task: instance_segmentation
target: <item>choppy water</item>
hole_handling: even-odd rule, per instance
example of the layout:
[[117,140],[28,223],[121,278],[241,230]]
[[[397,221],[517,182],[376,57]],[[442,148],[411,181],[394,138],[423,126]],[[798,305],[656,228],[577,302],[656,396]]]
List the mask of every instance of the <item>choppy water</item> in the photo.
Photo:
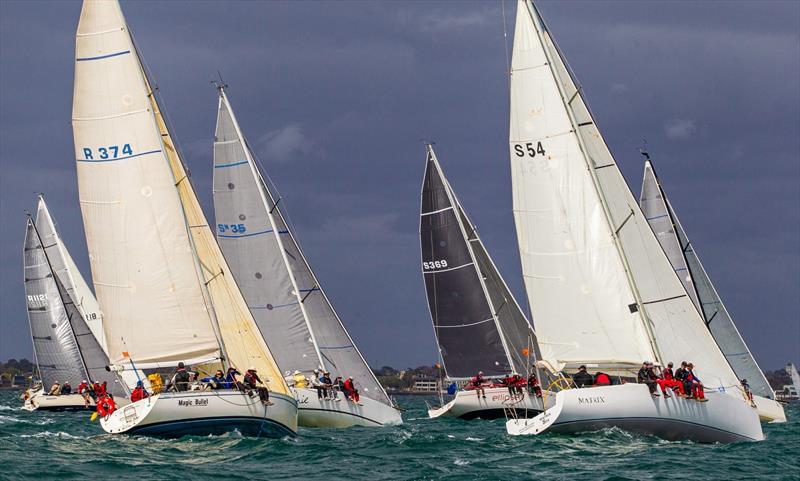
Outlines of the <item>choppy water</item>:
[[613,429],[577,436],[510,437],[505,434],[503,421],[428,420],[425,413],[425,398],[408,396],[397,399],[406,410],[403,426],[384,428],[356,428],[343,430],[301,429],[299,437],[276,440],[244,438],[235,434],[210,437],[188,437],[172,440],[135,436],[113,436],[104,434],[97,423],[90,423],[88,413],[30,413],[22,410],[14,392],[0,392],[0,479],[146,479],[323,479],[327,481],[341,479],[399,480],[404,479],[514,479],[689,480],[720,479],[799,480],[800,472],[800,405],[788,407],[789,423],[765,425],[766,442],[725,445],[702,445],[689,442],[668,442],[649,437],[632,435]]

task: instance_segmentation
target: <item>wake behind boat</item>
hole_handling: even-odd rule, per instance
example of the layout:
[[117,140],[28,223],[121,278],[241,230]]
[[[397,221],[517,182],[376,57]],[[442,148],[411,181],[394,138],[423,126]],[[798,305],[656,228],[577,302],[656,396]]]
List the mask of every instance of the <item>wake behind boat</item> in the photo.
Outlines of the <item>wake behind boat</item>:
[[[565,382],[555,396],[555,404],[532,420],[511,420],[506,425],[510,434],[533,434],[562,429],[574,432],[612,426],[677,439],[726,442],[764,439],[757,413],[741,389],[740,383],[663,250],[626,183],[585,102],[583,94],[531,0],[518,1],[510,86],[510,121],[509,139],[514,211],[525,285],[536,326],[543,360],[553,371],[567,374],[590,367],[603,374],[605,386],[573,389]],[[610,385],[613,379],[630,378],[643,361],[652,359],[658,367],[685,360],[698,364],[687,383],[699,401],[707,392],[707,403],[676,397],[664,400],[655,390],[656,379],[647,378],[648,386],[630,384]],[[646,368],[639,372],[650,376]]]
[[[535,333],[496,268],[478,235],[445,177],[432,147],[429,143],[426,147],[427,161],[421,197],[420,234],[422,257],[422,268],[430,311],[444,369],[449,380],[454,384],[470,380],[472,375],[479,374],[467,384],[472,390],[456,390],[454,399],[428,410],[429,417],[495,418],[510,414],[532,415],[542,410],[541,400],[536,395],[539,391],[532,378],[529,386],[517,372],[529,371],[530,355],[538,350]],[[491,378],[506,377],[518,386],[489,387]]]
[[[251,315],[206,220],[178,150],[116,0],[84,0],[76,36],[75,82],[73,102],[73,128],[81,207],[96,293],[103,310],[106,338],[114,369],[129,365],[134,369],[175,366],[190,361],[204,370],[248,367],[244,388],[202,393],[164,393],[140,400],[127,407],[106,412],[100,424],[109,433],[137,432],[162,435],[209,434],[234,430],[274,437],[297,433],[297,406]],[[267,387],[273,400],[265,400]]]

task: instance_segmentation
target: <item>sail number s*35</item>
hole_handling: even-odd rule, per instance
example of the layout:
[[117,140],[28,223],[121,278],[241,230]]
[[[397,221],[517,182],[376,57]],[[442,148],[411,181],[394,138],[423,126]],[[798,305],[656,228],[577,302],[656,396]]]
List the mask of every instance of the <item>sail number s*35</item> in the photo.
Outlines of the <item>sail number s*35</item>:
[[246,228],[245,224],[218,224],[217,226],[219,233],[224,233],[228,232],[237,233],[242,233],[246,232]]
[[430,269],[447,268],[448,264],[446,260],[442,259],[443,260],[438,260],[427,262],[423,262],[423,269],[429,270]]
[[116,159],[120,157],[130,156],[134,154],[130,144],[125,144],[120,147],[119,145],[114,145],[103,147],[91,148],[85,147],[83,148],[84,160],[99,160]]
[[534,157],[538,154],[539,155],[545,155],[546,151],[543,147],[541,142],[536,142],[535,145],[532,141],[524,144],[518,143],[513,146],[515,153],[517,157],[525,157],[526,155],[530,157]]

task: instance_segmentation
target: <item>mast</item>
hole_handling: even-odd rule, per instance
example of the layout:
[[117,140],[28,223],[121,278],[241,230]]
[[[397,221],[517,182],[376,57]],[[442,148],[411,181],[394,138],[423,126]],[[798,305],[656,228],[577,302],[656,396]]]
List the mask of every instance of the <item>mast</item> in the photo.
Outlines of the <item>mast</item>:
[[[585,163],[602,206],[606,221],[611,231],[611,236],[618,255],[623,264],[626,278],[630,289],[635,299],[638,313],[648,338],[652,350],[658,362],[663,362],[662,357],[652,329],[651,321],[646,312],[635,281],[632,276],[631,269],[627,257],[618,237],[619,232],[633,215],[633,213],[620,225],[616,227],[604,193],[596,172],[597,167],[589,163],[590,156],[574,113],[570,104],[575,97],[580,95],[580,86],[573,97],[568,100],[563,84],[554,76],[554,81],[560,93],[560,98],[576,136]],[[532,0],[529,5],[528,0],[524,0],[533,21],[536,26],[535,30],[543,47],[543,51],[548,61],[551,73],[553,72],[554,60],[550,51],[546,47],[547,43],[541,33],[547,29]]]
[[[294,294],[303,315],[304,320],[321,368],[325,368],[324,360],[317,341],[304,304],[305,297],[301,297],[300,289],[290,266],[279,228],[276,224],[273,213],[278,206],[267,189],[262,177],[256,166],[249,147],[243,143],[243,148],[251,174],[254,180],[259,186],[258,190],[263,204],[267,209],[267,215],[286,270],[293,287]],[[221,84],[217,87],[220,97],[220,101],[224,103],[231,118],[234,128],[239,139],[245,138],[241,132],[238,122],[225,93],[226,85]]]

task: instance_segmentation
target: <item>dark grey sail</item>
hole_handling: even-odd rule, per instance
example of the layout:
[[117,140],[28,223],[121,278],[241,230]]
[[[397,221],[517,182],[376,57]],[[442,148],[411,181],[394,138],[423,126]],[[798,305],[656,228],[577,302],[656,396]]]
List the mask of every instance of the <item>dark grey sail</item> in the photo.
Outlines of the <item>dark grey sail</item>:
[[467,378],[481,371],[490,376],[502,375],[514,370],[524,370],[527,360],[522,351],[531,344],[532,352],[536,350],[533,330],[499,274],[444,176],[432,147],[428,144],[426,169],[422,191],[420,232],[423,276],[425,281],[428,303],[441,356],[447,376],[452,379]]
[[217,226],[217,238],[262,334],[281,369],[289,372],[299,370],[308,376],[315,367],[330,370],[333,376],[352,376],[362,395],[391,406],[392,402],[361,355],[329,301],[286,222],[282,203],[264,180],[250,148],[242,135],[223,88],[219,89],[220,94],[214,148],[214,203]]
[[662,187],[651,161],[646,160],[640,204],[650,225],[693,301],[702,315],[715,341],[738,377],[742,379],[747,379],[751,389],[756,395],[771,399],[775,399],[775,394],[746,344],[705,270],[694,248],[682,227]]
[[43,246],[32,219],[28,216],[24,252],[24,278],[28,315],[37,367],[43,385],[46,390],[56,382],[62,384],[66,381],[75,386],[88,375],[70,324],[69,314],[65,306],[53,272],[48,262]]

